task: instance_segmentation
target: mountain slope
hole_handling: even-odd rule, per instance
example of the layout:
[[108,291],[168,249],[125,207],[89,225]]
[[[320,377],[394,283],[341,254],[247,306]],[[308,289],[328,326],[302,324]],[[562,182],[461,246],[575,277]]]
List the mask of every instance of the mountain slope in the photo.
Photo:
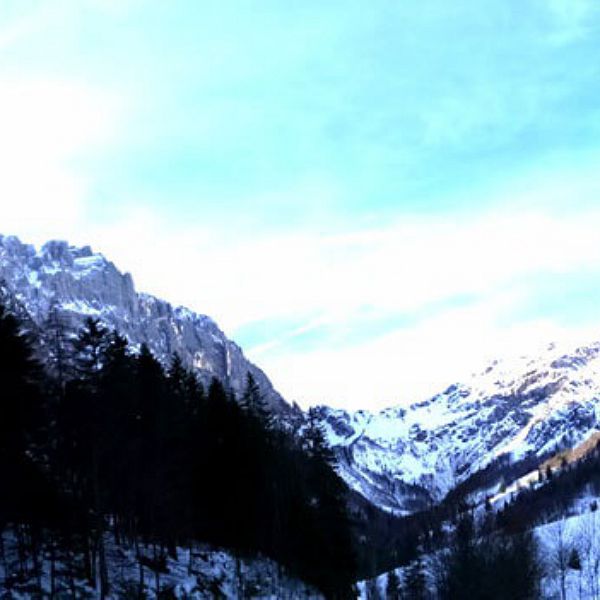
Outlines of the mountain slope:
[[[375,505],[400,514],[410,513],[441,500],[452,490],[497,461],[512,462],[529,457],[544,458],[561,448],[577,445],[598,430],[600,387],[600,343],[576,348],[548,347],[539,357],[496,362],[466,383],[454,385],[428,400],[405,407],[390,408],[379,412],[360,411],[352,413],[320,406],[318,413],[339,459],[339,471],[349,486]],[[107,326],[125,335],[134,347],[145,343],[165,365],[176,352],[206,383],[214,375],[239,394],[243,391],[247,372],[252,373],[273,411],[298,424],[302,419],[301,411],[288,405],[276,391],[264,373],[245,358],[240,348],[228,339],[210,318],[136,291],[131,276],[120,272],[115,265],[88,247],[78,248],[54,240],[37,249],[14,238],[0,236],[0,281],[11,298],[21,307],[41,334],[54,313],[72,334],[77,331],[87,317],[99,318]]]
[[178,354],[186,366],[193,368],[205,383],[216,376],[239,394],[244,390],[247,372],[252,373],[269,405],[279,414],[290,414],[293,410],[276,391],[265,374],[245,358],[241,349],[224,335],[213,320],[182,307],[174,307],[167,302],[150,295],[136,292],[131,275],[122,273],[102,255],[93,252],[89,246],[78,248],[61,241],[48,242],[38,250],[31,245],[23,244],[15,237],[0,236],[0,280],[8,293],[24,310],[38,328],[42,330],[53,312],[70,333],[77,331],[87,317],[98,318],[107,326],[126,336],[135,347],[146,343],[155,356],[167,365],[174,353]]
[[[265,557],[250,558],[237,556],[223,549],[218,549],[205,544],[194,544],[188,548],[177,547],[174,556],[165,557],[163,568],[158,572],[158,584],[161,593],[157,593],[157,571],[153,567],[153,550],[150,544],[138,544],[139,556],[134,548],[115,544],[113,536],[105,535],[104,540],[106,549],[108,574],[112,590],[111,598],[143,597],[148,599],[165,598],[183,598],[194,600],[213,598],[232,600],[242,597],[299,597],[320,600],[324,597],[318,591],[290,575],[283,566]],[[100,597],[99,590],[91,586],[83,576],[73,576],[72,565],[74,560],[84,560],[81,556],[64,555],[56,557],[54,566],[50,553],[43,554],[37,572],[19,573],[20,564],[19,543],[13,528],[3,532],[4,557],[0,567],[1,588],[7,598],[26,598],[37,597],[34,592],[41,588],[45,597],[93,599]]]
[[376,413],[361,411],[353,413],[321,407],[318,412],[340,461],[340,472],[349,485],[376,504],[390,511],[408,513],[440,500],[453,488],[497,460],[513,462],[530,457],[544,457],[559,449],[576,445],[599,429],[600,402],[600,343],[587,346],[564,349],[551,345],[537,358],[523,358],[510,362],[497,361],[466,384],[457,384],[428,400],[403,408],[391,408]]

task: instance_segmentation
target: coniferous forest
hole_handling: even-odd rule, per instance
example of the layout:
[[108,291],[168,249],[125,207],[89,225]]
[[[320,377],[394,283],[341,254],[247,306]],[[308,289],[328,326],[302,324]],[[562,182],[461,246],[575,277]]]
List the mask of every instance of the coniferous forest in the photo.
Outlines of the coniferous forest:
[[[68,340],[57,323],[49,323],[44,365],[36,358],[37,341],[25,334],[16,316],[0,307],[0,474],[3,491],[0,495],[0,533],[14,530],[23,559],[18,576],[35,576],[43,559],[52,561],[51,595],[66,589],[75,576],[88,580],[105,598],[111,591],[104,540],[129,548],[150,547],[153,553],[138,557],[158,578],[167,557],[196,542],[205,542],[243,556],[261,555],[275,559],[292,573],[332,598],[350,597],[357,576],[343,484],[334,471],[332,455],[316,422],[310,419],[303,433],[281,430],[264,404],[258,386],[249,374],[245,393],[238,399],[217,379],[206,390],[175,355],[166,370],[145,346],[133,351],[121,335],[107,330],[97,321],[89,320],[76,337]],[[57,571],[54,564],[67,565],[68,575]]]

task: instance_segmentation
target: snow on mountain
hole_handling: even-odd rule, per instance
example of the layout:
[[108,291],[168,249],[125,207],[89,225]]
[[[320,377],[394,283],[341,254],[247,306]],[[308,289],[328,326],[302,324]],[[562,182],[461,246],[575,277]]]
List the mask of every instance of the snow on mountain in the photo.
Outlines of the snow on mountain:
[[[548,346],[538,357],[494,362],[484,372],[429,399],[406,407],[389,408],[378,412],[362,411],[352,412],[324,407],[317,409],[327,435],[339,458],[339,473],[352,488],[379,507],[398,513],[409,513],[442,499],[453,488],[498,459],[515,461],[532,456],[542,457],[557,449],[578,444],[598,430],[600,387],[600,342],[582,347]],[[291,419],[302,418],[274,389],[264,373],[245,359],[241,349],[208,317],[136,291],[131,276],[120,272],[114,264],[88,247],[79,248],[54,240],[37,249],[14,238],[0,236],[0,283],[41,331],[54,311],[70,332],[76,332],[87,317],[94,317],[126,336],[134,347],[144,343],[166,364],[174,352],[206,382],[215,375],[239,393],[244,389],[246,373],[251,371],[273,410]]]
[[65,241],[50,241],[38,249],[31,245],[21,243],[19,238],[0,236],[0,281],[7,292],[26,312],[36,326],[42,331],[51,313],[56,313],[69,332],[77,331],[87,317],[98,318],[107,326],[126,336],[135,348],[145,343],[164,364],[168,364],[173,354],[177,353],[188,367],[193,368],[204,381],[208,382],[213,376],[222,380],[238,393],[243,392],[247,372],[252,373],[267,401],[276,412],[289,415],[292,409],[275,390],[265,374],[245,358],[241,349],[224,335],[212,319],[182,307],[174,307],[167,302],[150,295],[136,292],[131,274],[120,272],[114,264],[87,246],[80,248],[68,245]]
[[497,459],[504,458],[512,462],[532,456],[541,457],[562,448],[577,445],[599,429],[600,400],[600,342],[586,346],[561,348],[552,344],[536,358],[523,357],[512,361],[495,361],[482,373],[473,376],[467,383],[454,385],[428,400],[405,407],[390,408],[379,412],[358,411],[353,413],[321,407],[319,413],[331,444],[335,449],[340,462],[340,473],[348,484],[368,499],[387,510],[399,513],[408,513],[440,500],[457,485]]

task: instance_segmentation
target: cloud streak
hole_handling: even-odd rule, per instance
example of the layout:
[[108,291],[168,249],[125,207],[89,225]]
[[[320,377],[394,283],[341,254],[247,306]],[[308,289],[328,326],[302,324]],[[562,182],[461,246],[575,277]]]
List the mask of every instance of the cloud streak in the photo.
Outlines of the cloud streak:
[[[367,398],[370,405],[388,403],[393,399],[414,399],[473,370],[490,358],[576,333],[587,342],[581,322],[575,328],[569,321],[577,306],[555,306],[550,314],[539,315],[530,306],[540,302],[550,285],[578,285],[600,277],[600,247],[596,241],[600,225],[600,209],[592,204],[597,192],[592,166],[535,186],[535,179],[501,191],[512,201],[472,214],[403,218],[385,226],[352,232],[296,230],[292,233],[255,232],[252,237],[227,236],[208,227],[189,226],[152,212],[122,215],[104,228],[84,228],[78,236],[81,243],[90,241],[135,274],[139,287],[212,315],[272,377],[285,394],[304,403],[325,402],[357,406]],[[574,189],[585,208],[564,214],[564,202]],[[351,373],[361,373],[360,379],[377,378],[370,395],[363,380],[355,389],[347,380]],[[535,198],[546,196],[552,188],[554,208],[540,207]],[[590,332],[600,325],[600,318],[590,314],[584,322]],[[279,334],[268,324],[280,321]],[[592,205],[585,207],[586,196]]]

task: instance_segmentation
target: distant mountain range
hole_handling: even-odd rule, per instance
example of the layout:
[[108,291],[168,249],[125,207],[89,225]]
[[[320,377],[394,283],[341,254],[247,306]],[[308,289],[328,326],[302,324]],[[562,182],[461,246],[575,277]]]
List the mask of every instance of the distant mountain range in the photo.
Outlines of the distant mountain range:
[[[464,485],[485,469],[494,471],[479,487],[470,486],[470,493],[491,494],[508,471],[503,466],[528,461],[528,468],[563,448],[578,445],[597,431],[600,412],[600,342],[576,348],[548,347],[540,356],[509,362],[498,361],[466,383],[456,384],[430,399],[404,407],[391,408],[378,412],[363,411],[351,412],[321,406],[316,410],[339,460],[339,472],[349,486],[378,507],[400,514],[410,513],[440,501],[458,486]],[[237,393],[243,392],[247,372],[252,373],[272,411],[284,421],[299,426],[303,418],[302,411],[284,400],[261,370],[246,359],[240,347],[227,338],[212,319],[135,290],[131,275],[120,272],[114,264],[88,247],[78,248],[61,241],[51,241],[37,249],[12,237],[0,236],[0,278],[5,294],[43,336],[45,325],[54,313],[71,333],[77,331],[87,317],[97,318],[126,337],[135,348],[145,343],[164,364],[176,353],[205,382],[216,376]]]

